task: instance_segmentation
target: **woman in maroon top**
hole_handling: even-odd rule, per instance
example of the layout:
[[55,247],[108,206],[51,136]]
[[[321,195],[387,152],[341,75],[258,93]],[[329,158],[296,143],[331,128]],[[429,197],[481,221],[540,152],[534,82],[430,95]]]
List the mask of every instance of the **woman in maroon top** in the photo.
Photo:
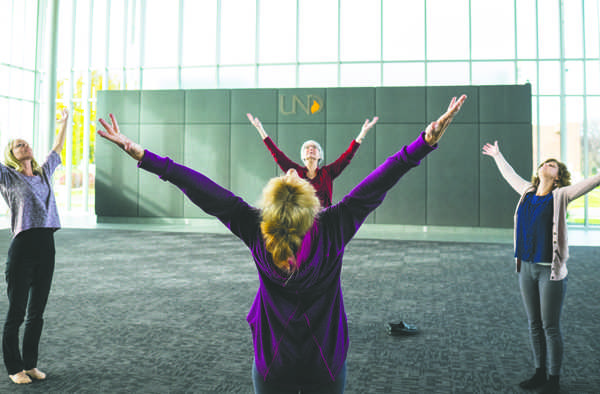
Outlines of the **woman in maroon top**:
[[347,150],[334,162],[320,168],[319,165],[323,160],[324,156],[322,148],[316,141],[310,140],[306,141],[302,146],[301,151],[301,157],[305,166],[295,163],[281,151],[267,134],[258,118],[254,118],[249,112],[247,116],[250,121],[258,131],[263,141],[273,156],[279,167],[285,172],[292,168],[295,169],[300,177],[308,180],[315,189],[323,209],[332,205],[332,184],[334,179],[339,176],[350,162],[363,140],[367,133],[375,124],[378,120],[378,117],[374,117],[372,121],[365,120],[361,130],[356,139],[353,139]]

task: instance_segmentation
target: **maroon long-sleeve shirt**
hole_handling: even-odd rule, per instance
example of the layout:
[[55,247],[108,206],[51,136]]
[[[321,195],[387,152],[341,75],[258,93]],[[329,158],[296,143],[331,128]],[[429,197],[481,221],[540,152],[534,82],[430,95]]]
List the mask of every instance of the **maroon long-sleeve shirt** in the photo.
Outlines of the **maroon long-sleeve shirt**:
[[360,145],[354,138],[347,150],[335,161],[323,167],[318,168],[316,176],[311,179],[307,177],[308,171],[307,167],[299,165],[293,161],[279,149],[269,136],[263,140],[263,141],[271,153],[279,167],[285,172],[292,168],[296,170],[299,176],[309,181],[314,188],[323,208],[331,206],[332,202],[332,192],[333,180],[338,177],[341,173],[348,165],[360,146]]

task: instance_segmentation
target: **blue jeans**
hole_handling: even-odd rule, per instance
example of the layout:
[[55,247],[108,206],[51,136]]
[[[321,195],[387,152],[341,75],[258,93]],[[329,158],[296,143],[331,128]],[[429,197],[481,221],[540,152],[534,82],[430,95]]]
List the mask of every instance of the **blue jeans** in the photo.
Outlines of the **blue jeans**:
[[559,281],[550,280],[551,267],[527,262],[522,262],[519,280],[521,293],[528,320],[531,343],[536,368],[546,367],[550,375],[559,375],[563,356],[563,341],[560,329],[560,317],[567,286],[567,277]]
[[[9,307],[4,327],[2,344],[4,363],[10,375],[37,367],[38,350],[43,324],[43,316],[51,286],[55,262],[55,251],[53,229],[35,228],[20,233],[14,238],[9,248],[5,274],[6,278]],[[19,349],[19,328],[25,320],[22,355]]]
[[317,388],[294,388],[284,389],[265,382],[262,376],[258,371],[254,362],[253,364],[252,371],[253,383],[255,394],[344,394],[346,375],[346,362],[345,362],[335,381]]

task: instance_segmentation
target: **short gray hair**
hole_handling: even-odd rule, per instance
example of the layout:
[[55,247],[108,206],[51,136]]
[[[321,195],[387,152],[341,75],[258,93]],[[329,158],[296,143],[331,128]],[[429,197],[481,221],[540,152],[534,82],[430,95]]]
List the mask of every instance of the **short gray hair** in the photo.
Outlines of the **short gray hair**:
[[313,140],[308,140],[303,143],[301,147],[300,154],[303,163],[305,159],[304,152],[306,145],[311,144],[315,145],[318,150],[320,154],[320,158],[318,164],[322,164],[320,163],[324,161],[324,152],[320,144],[317,142]]

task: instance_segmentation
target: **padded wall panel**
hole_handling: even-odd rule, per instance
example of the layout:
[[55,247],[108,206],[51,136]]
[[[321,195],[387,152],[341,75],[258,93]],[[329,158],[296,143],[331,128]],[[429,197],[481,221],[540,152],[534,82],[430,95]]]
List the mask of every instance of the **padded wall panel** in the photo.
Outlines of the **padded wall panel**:
[[[231,190],[253,206],[260,198],[262,190],[268,181],[277,174],[274,162],[262,140],[257,137],[257,131],[248,121],[247,124],[231,124]],[[263,125],[266,130],[274,130],[276,125],[267,123]]]
[[[383,203],[375,212],[375,223],[380,224],[390,224],[423,225],[427,224],[426,219],[427,183],[427,173],[428,157],[416,167],[408,171],[388,193]],[[396,153],[404,146],[409,144],[417,138],[422,127],[422,123],[410,124],[390,125],[386,124],[378,125],[375,137],[376,143],[376,166],[380,165],[390,156]]]
[[[138,179],[140,171],[137,167],[137,162],[131,158],[115,145],[98,136],[95,154],[96,160],[95,202],[95,212],[97,216],[120,217],[138,217],[138,196],[139,192]],[[120,123],[120,131],[135,141],[139,141],[139,126],[125,123]],[[119,97],[115,100],[119,101],[123,98]]]
[[231,114],[231,92],[228,90],[189,90],[185,92],[185,123],[206,123],[210,124],[229,123]]
[[443,114],[447,109],[452,97],[459,97],[463,94],[467,94],[467,100],[453,121],[454,125],[461,123],[469,123],[473,124],[479,122],[479,88],[476,86],[437,86],[433,87],[427,87],[427,123],[437,120],[439,116]]
[[426,87],[380,87],[376,89],[376,110],[374,114],[380,117],[378,124],[387,123],[419,123],[423,124],[427,122],[426,109]]
[[480,123],[531,123],[531,100],[522,100],[521,97],[529,97],[531,94],[531,84],[515,86],[483,86],[479,87]]
[[[144,217],[155,217],[178,218],[183,217],[183,193],[172,184],[160,180],[157,175],[141,170],[139,176],[139,216]],[[184,131],[183,125],[163,124],[159,125],[140,125],[140,145],[149,150],[161,156],[167,156],[178,163],[183,163]]]
[[[484,227],[512,227],[514,223],[513,216],[519,196],[502,177],[493,158],[480,154],[480,178],[479,182],[481,199],[480,214],[480,225]],[[497,139],[500,150],[505,158],[518,174],[526,180],[531,180],[532,166],[531,160],[522,160],[530,157],[532,151],[531,138],[526,138],[532,135],[531,123],[522,124],[481,124],[480,147],[489,142],[493,144]]]
[[326,115],[327,123],[357,123],[362,124],[367,118],[371,118],[375,116],[375,88],[327,88]]
[[427,175],[427,223],[431,225],[446,226],[479,226],[479,165],[480,159],[479,130],[477,125],[467,124],[453,124],[441,140],[437,150],[428,156]]
[[326,89],[280,89],[278,92],[278,123],[324,123],[326,119]]
[[141,91],[98,91],[97,105],[98,117],[109,121],[109,115],[110,113],[114,114],[119,125],[129,123],[138,124],[140,120],[140,105]]
[[[184,157],[183,161],[185,165],[205,175],[220,185],[226,188],[230,188],[230,129],[229,124],[187,124],[185,128]],[[186,197],[184,197],[183,216],[187,218],[191,218],[210,217]]]
[[[346,195],[363,179],[371,172],[375,164],[375,139],[376,129],[374,128],[369,131],[350,163],[343,171],[333,182],[333,191],[332,204],[339,202]],[[336,161],[349,147],[352,141],[358,134],[362,124],[353,125],[347,124],[327,124],[326,137],[327,144],[325,148],[327,160],[328,164]],[[374,218],[372,214],[367,218],[366,223],[374,223]]]
[[153,91],[141,91],[141,102],[140,123],[145,124],[183,124],[185,120],[184,116],[185,108],[185,91],[181,90],[157,90]]
[[274,123],[277,121],[278,107],[278,91],[275,89],[240,89],[231,91],[231,122],[234,123],[250,124],[247,118],[246,114],[251,113],[254,117],[258,117],[263,124],[268,123]]

